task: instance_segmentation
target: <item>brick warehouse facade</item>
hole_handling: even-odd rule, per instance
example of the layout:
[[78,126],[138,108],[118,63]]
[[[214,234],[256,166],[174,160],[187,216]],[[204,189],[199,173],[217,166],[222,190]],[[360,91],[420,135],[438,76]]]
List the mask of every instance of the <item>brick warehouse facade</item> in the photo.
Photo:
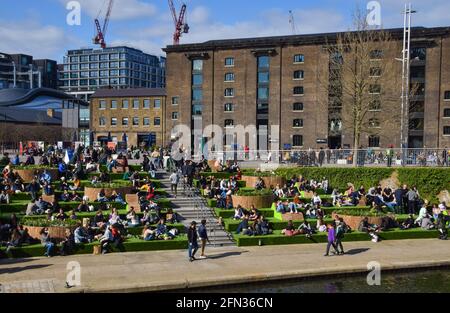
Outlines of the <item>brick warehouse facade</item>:
[[[270,133],[272,128],[279,132],[279,140],[276,144],[279,149],[291,146],[297,148],[316,148],[329,146],[334,149],[338,146],[353,147],[353,133],[349,126],[341,123],[337,135],[334,130],[338,122],[330,117],[328,95],[319,82],[320,77],[327,77],[329,70],[329,54],[324,52],[324,45],[336,40],[338,33],[326,34],[208,41],[204,43],[169,46],[164,49],[167,54],[166,82],[167,88],[166,141],[174,140],[176,134],[171,130],[177,125],[183,124],[192,127],[194,119],[201,122],[202,127],[213,124],[225,127],[256,125],[258,128],[267,124]],[[409,147],[450,147],[450,28],[412,28],[412,45],[411,82],[421,83],[424,91],[414,100],[420,102],[419,109],[409,111]],[[391,144],[400,147],[400,122],[382,126],[377,136],[361,135],[363,147],[386,147]],[[401,79],[401,61],[392,70],[397,78],[383,83],[381,87],[397,99],[384,105],[397,106],[400,111]],[[389,30],[396,47],[385,52],[385,56],[394,59],[401,56],[403,29]],[[381,110],[371,113],[382,121],[388,113]],[[344,115],[346,109],[344,104],[342,110]]]
[[134,89],[98,89],[91,97],[91,103],[90,107],[91,121],[90,129],[93,133],[94,141],[107,142],[109,134],[113,140],[121,141],[125,134],[127,138],[128,147],[132,146],[151,145],[161,146],[165,145],[164,132],[165,134],[165,119],[166,93],[165,89],[157,88],[138,88]]

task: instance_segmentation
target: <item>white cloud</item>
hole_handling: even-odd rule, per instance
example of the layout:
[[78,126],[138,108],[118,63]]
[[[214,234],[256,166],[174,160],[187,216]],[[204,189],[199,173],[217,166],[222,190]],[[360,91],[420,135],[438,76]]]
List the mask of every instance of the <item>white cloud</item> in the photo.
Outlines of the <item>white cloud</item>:
[[[127,20],[139,18],[147,18],[152,17],[156,15],[157,11],[156,7],[152,4],[137,0],[115,0],[113,6],[111,17],[112,20]],[[98,15],[101,9],[101,16],[102,20],[106,13],[107,7],[107,0],[77,0],[81,5],[82,13],[86,14],[94,18]],[[69,0],[59,0],[65,7]]]
[[0,21],[0,51],[13,54],[22,53],[31,55],[35,58],[52,58],[57,59],[62,52],[63,47],[72,45],[75,41],[75,39],[69,37],[65,34],[63,29],[54,26],[42,25],[37,22],[26,20],[25,20],[11,22],[5,21]]

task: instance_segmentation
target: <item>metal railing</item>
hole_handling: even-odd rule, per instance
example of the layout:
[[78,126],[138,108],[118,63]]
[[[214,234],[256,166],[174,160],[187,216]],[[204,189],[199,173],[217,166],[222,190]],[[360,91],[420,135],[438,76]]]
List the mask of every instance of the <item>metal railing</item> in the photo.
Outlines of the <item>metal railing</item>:
[[279,163],[303,166],[351,166],[355,163],[359,166],[428,166],[437,167],[450,166],[450,148],[416,149],[370,149],[299,149],[283,150],[261,151],[249,151],[237,150],[214,152],[208,154],[208,160],[214,160],[219,159],[224,161]]

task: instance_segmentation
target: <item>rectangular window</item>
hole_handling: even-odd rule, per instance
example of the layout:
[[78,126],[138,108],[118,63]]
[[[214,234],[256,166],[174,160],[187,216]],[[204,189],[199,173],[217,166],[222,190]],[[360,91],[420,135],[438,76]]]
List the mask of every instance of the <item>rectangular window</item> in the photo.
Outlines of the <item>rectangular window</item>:
[[426,48],[414,47],[416,48],[411,48],[411,53],[410,55],[411,61],[425,61],[426,59]]
[[178,105],[179,103],[179,97],[172,97],[172,103],[171,101],[172,105]]
[[380,128],[380,121],[376,118],[373,118],[369,119],[369,128]]
[[111,126],[117,126],[117,118],[113,117],[112,119],[111,117]]
[[296,147],[302,147],[303,145],[303,136],[301,135],[293,135],[293,146]]
[[117,70],[110,70],[110,76],[119,76],[119,71]]
[[293,127],[295,128],[299,128],[303,127],[303,119],[294,119],[293,122]]
[[368,147],[376,148],[380,147],[380,138],[379,136],[375,136],[371,135],[370,137],[369,135],[368,142]]
[[129,100],[122,100],[122,109],[128,109],[129,107]]
[[71,70],[78,70],[79,68],[78,64],[72,64],[70,67]]
[[269,56],[259,56],[258,59],[258,68],[269,68],[270,64],[270,60]]
[[202,114],[202,105],[200,104],[194,104],[192,107],[192,115],[197,116],[201,116]]
[[83,70],[89,69],[89,64],[85,63],[84,64],[80,64],[80,69]]
[[294,95],[304,95],[304,87],[302,86],[296,86],[298,87],[294,87],[293,92]]
[[192,84],[196,86],[199,86],[203,84],[203,75],[201,74],[193,74],[192,77]]
[[139,109],[140,103],[139,105],[139,101],[138,99],[134,99],[133,102],[133,109]]
[[224,81],[227,82],[233,82],[235,80],[234,77],[234,73],[227,73],[226,72]]
[[224,111],[227,112],[232,112],[234,111],[233,104],[231,103],[226,103],[224,106]]
[[296,54],[298,55],[294,55],[294,63],[304,63],[304,55],[302,54]]
[[150,107],[150,100],[148,99],[144,99],[143,104],[143,108],[145,109],[149,109]]
[[87,56],[80,56],[80,62],[88,62],[89,61],[89,57]]
[[450,90],[446,91],[444,93],[444,100],[450,100]]
[[100,71],[100,77],[108,77],[108,71]]
[[99,103],[99,109],[106,109],[106,100],[100,100]]
[[379,98],[376,98],[372,99],[369,105],[369,111],[380,111],[381,109],[381,100]]
[[268,114],[269,112],[269,104],[267,103],[258,103],[257,106],[257,114]]
[[105,61],[109,60],[109,55],[107,54],[102,54],[101,56],[100,54],[100,59],[101,61]]
[[111,100],[111,109],[117,109],[117,100]]
[[100,63],[100,68],[105,69],[109,67],[109,63],[105,62],[104,63]]
[[154,126],[160,126],[161,124],[161,119],[159,117],[155,117],[154,120]]
[[370,77],[380,77],[382,72],[382,69],[378,67],[371,67],[370,70]]
[[370,85],[369,88],[369,93],[372,94],[380,94],[381,92],[381,85],[379,85],[375,84],[377,85]]
[[99,64],[97,63],[91,63],[89,66],[90,69],[98,69],[99,68]]
[[100,117],[99,120],[99,126],[105,126],[106,125],[106,121],[105,117]]
[[295,103],[293,105],[293,111],[302,111],[304,110],[304,106],[303,103],[299,102]]
[[227,57],[229,58],[225,58],[225,66],[230,67],[234,66],[234,58],[232,57]]
[[443,113],[443,117],[448,118],[450,118],[450,108],[445,108]]
[[143,118],[143,125],[146,126],[150,126],[150,119],[148,117],[144,117],[146,118]]
[[234,88],[226,88],[224,94],[225,97],[234,97]]
[[178,112],[172,112],[172,120],[178,120]]
[[202,71],[203,69],[203,60],[197,59],[198,60],[193,60],[193,71]]
[[384,54],[382,50],[378,50],[378,49],[376,50],[372,50],[370,53],[370,59],[373,60],[377,60],[382,59]]
[[124,117],[123,119],[122,117],[122,126],[128,126],[129,125],[129,121],[128,117]]
[[450,126],[444,126],[443,129],[443,134],[446,136],[450,135]]
[[94,62],[99,60],[99,59],[98,55],[92,55],[90,56],[89,57],[89,61]]
[[154,108],[156,109],[160,109],[161,107],[161,100],[159,99],[155,99],[154,102]]
[[298,71],[294,71],[294,78],[295,80],[299,80],[304,79],[304,71],[302,70],[296,70]]
[[258,99],[261,100],[268,100],[269,96],[269,88],[263,87],[259,87],[258,90]]
[[258,83],[260,84],[264,84],[269,83],[269,72],[259,72],[258,75]]
[[224,123],[225,127],[234,127],[234,120],[230,119],[226,119]]
[[96,71],[91,71],[90,73],[89,71],[89,76],[92,77],[98,77],[98,72]]
[[139,117],[133,117],[133,126],[139,126]]
[[202,101],[203,96],[203,92],[202,89],[193,89],[192,96],[192,100],[195,101]]

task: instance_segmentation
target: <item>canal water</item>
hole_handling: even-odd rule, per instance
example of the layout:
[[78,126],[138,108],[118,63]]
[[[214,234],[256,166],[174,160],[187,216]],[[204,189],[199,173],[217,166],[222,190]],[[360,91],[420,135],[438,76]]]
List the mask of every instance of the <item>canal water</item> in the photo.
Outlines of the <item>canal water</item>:
[[436,269],[423,271],[381,273],[381,285],[377,286],[372,286],[368,285],[366,276],[347,276],[323,278],[304,279],[251,284],[219,287],[210,287],[206,289],[189,290],[193,292],[224,293],[391,293],[450,293],[450,269]]

